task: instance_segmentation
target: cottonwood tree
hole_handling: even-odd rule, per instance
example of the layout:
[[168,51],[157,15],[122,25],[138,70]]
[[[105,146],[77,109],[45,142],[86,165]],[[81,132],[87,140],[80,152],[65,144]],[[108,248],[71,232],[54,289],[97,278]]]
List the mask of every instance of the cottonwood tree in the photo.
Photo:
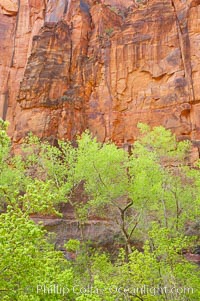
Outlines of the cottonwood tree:
[[78,141],[77,156],[77,160],[75,166],[75,182],[83,181],[85,190],[88,196],[88,202],[85,204],[81,204],[80,214],[87,215],[93,214],[98,215],[104,214],[109,218],[114,220],[119,227],[124,238],[127,254],[131,253],[131,240],[136,236],[145,239],[153,221],[157,221],[161,227],[169,228],[171,232],[182,232],[188,219],[194,220],[198,216],[199,200],[199,185],[197,179],[199,171],[194,169],[192,174],[184,161],[188,154],[190,143],[187,141],[181,142],[177,142],[175,136],[168,130],[161,127],[157,127],[152,130],[147,125],[139,125],[141,132],[141,138],[134,144],[132,153],[130,156],[123,150],[118,148],[112,143],[101,144],[88,133],[84,133]]

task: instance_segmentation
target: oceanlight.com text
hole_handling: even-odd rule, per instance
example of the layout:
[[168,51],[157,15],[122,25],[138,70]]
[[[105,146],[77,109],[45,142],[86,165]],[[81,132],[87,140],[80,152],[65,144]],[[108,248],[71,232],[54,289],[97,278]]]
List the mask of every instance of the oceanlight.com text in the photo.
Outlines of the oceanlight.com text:
[[179,295],[192,294],[194,293],[194,289],[190,287],[178,287],[174,286],[170,287],[166,286],[162,287],[161,286],[153,287],[145,285],[144,285],[140,287],[121,287],[113,286],[104,288],[102,287],[99,288],[95,286],[91,286],[89,285],[85,287],[84,287],[80,285],[73,285],[75,286],[68,288],[70,287],[64,286],[62,287],[56,284],[49,286],[44,285],[40,284],[39,286],[38,284],[36,289],[38,294],[57,295],[66,295],[70,293],[73,293],[79,295],[83,294],[92,295],[103,295],[107,293],[113,294],[114,295],[119,294],[142,295],[149,295],[153,296],[160,295]]

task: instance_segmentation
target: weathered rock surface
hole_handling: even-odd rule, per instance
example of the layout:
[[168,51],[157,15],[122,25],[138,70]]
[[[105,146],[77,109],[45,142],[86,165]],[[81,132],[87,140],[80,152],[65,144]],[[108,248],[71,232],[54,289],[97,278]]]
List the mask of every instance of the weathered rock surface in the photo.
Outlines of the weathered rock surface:
[[[200,0],[154,0],[143,2],[129,0],[48,0],[22,0],[18,2],[13,0],[0,1],[0,115],[10,121],[10,133],[14,142],[19,143],[27,132],[31,131],[42,137],[48,136],[73,139],[80,132],[88,128],[103,141],[111,139],[120,145],[134,142],[138,134],[137,129],[137,122],[147,122],[153,126],[161,124],[173,130],[180,139],[188,138],[195,142],[195,148],[199,145],[200,135]],[[198,156],[197,150],[194,155]]]
[[42,217],[42,218],[37,217],[33,217],[32,220],[36,223],[42,222],[46,230],[50,233],[56,233],[56,237],[52,239],[58,247],[62,246],[70,239],[76,239],[80,240],[98,242],[101,246],[108,247],[106,246],[111,245],[117,244],[114,238],[120,235],[119,230],[112,224],[114,223],[104,220],[90,220],[80,227],[79,221],[75,220],[70,220],[66,218],[65,219],[47,218]]
[[0,13],[2,14],[9,15],[13,16],[11,15],[16,15],[18,11],[18,0],[1,0],[0,3]]

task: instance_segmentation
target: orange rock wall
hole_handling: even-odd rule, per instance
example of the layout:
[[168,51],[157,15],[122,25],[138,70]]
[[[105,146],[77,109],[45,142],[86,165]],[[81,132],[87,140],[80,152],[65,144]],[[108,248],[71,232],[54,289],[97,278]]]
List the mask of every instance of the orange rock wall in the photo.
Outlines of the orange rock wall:
[[145,122],[152,125],[162,125],[173,130],[180,139],[190,138],[197,147],[200,139],[200,0],[151,0],[147,1],[131,0],[48,0],[20,0],[19,3],[13,0],[0,0],[0,115],[10,121],[10,133],[14,142],[19,143],[26,133],[31,131],[42,137],[65,138],[74,139],[77,134],[88,128],[103,142],[111,139],[120,145],[132,143],[138,135],[137,122]]

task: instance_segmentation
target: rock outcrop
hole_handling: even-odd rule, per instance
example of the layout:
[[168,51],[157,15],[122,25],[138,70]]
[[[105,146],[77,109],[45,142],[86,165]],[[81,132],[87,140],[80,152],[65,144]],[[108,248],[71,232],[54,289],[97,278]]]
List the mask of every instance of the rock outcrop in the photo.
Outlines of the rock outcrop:
[[17,15],[18,9],[18,0],[1,0],[0,3],[0,13],[5,15],[12,16]]
[[132,144],[138,135],[137,122],[145,122],[153,126],[161,124],[173,130],[180,139],[191,139],[198,148],[200,137],[200,0],[149,0],[144,1],[120,0],[22,0],[18,2],[13,0],[0,1],[0,115],[10,121],[10,133],[15,143],[19,143],[27,132],[31,131],[41,137],[68,138],[73,140],[77,134],[88,128],[102,141],[113,140],[119,145]]

